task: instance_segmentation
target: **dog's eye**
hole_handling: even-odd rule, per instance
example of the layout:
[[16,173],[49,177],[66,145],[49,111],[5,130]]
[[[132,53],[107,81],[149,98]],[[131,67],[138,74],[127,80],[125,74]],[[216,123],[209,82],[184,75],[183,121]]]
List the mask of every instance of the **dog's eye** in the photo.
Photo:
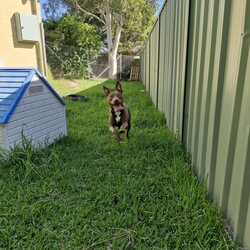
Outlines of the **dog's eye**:
[[109,96],[109,101],[111,101],[112,100],[114,96],[112,95]]

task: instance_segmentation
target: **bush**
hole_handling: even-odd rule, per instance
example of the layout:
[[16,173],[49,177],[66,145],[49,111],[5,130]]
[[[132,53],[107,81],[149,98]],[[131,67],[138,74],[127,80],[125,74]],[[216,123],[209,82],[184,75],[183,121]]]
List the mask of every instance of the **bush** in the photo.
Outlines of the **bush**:
[[86,52],[81,48],[76,48],[72,46],[58,45],[60,44],[54,43],[55,44],[50,43],[46,43],[47,45],[47,59],[52,73],[55,78],[61,77],[68,78],[81,78],[86,76],[87,70],[87,58],[88,56]]
[[100,36],[97,34],[97,30],[95,26],[84,23],[81,19],[74,15],[70,14],[66,14],[58,20],[48,20],[44,22],[48,63],[51,68],[52,72],[55,77],[76,78],[81,78],[86,76],[88,64],[88,58],[93,59],[99,55],[103,46]]

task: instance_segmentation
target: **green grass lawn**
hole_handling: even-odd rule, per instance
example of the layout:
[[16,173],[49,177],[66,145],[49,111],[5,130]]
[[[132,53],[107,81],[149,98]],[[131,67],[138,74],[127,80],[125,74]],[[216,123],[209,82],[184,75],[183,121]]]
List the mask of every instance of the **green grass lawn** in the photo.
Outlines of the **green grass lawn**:
[[102,79],[89,80],[85,79],[69,80],[64,79],[56,80],[49,78],[48,80],[51,86],[57,91],[60,96],[63,96],[71,94],[75,94],[79,92],[100,84],[106,80]]
[[[119,145],[108,130],[108,108],[101,84],[80,92],[90,99],[86,102],[75,102],[67,100],[66,113],[69,136],[42,150],[34,150],[29,143],[24,143],[24,149],[15,148],[9,158],[0,160],[0,249],[189,249],[238,249],[225,229],[225,224],[215,204],[208,200],[204,185],[198,182],[188,162],[185,152],[181,146],[178,138],[167,129],[163,115],[156,110],[142,84],[137,82],[129,83],[122,82],[125,102],[129,105],[132,115],[132,126],[129,140]],[[105,82],[106,87],[114,88],[114,82]],[[64,94],[63,89],[60,94]]]

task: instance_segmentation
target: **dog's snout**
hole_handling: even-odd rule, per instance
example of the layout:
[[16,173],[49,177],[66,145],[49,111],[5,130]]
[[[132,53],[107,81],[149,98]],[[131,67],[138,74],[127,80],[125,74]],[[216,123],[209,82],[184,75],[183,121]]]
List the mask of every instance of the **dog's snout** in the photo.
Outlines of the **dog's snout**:
[[120,103],[118,99],[117,98],[114,102],[114,105],[119,105]]

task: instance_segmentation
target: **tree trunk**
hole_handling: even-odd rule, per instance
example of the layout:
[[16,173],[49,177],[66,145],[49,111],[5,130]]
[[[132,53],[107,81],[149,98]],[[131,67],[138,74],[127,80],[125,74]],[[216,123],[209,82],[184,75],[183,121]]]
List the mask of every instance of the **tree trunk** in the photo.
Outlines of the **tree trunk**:
[[103,12],[105,21],[101,20],[99,17],[94,14],[89,12],[84,9],[79,5],[77,0],[75,0],[77,8],[87,15],[91,16],[104,23],[106,27],[107,31],[108,54],[109,68],[109,78],[113,80],[116,76],[117,72],[117,59],[116,61],[118,48],[119,45],[123,22],[122,18],[116,19],[116,32],[114,41],[113,42],[112,33],[112,17],[109,4],[109,0],[104,0],[104,10]]
[[118,49],[121,34],[122,26],[122,22],[121,22],[117,24],[116,32],[114,42],[112,44],[111,51],[110,49],[108,54],[109,60],[109,78],[112,79],[116,78],[117,72],[117,59],[116,61]]
[[117,23],[116,31],[114,40],[113,42],[112,33],[112,21],[111,19],[112,17],[109,6],[109,1],[107,0],[105,2],[105,23],[107,31],[108,54],[109,70],[109,77],[110,79],[114,79],[116,77],[117,71],[117,60],[116,62],[118,47],[119,44],[121,33],[123,23],[120,19]]
[[109,77],[110,79],[114,79],[116,78],[117,70],[117,62],[116,58],[117,54],[116,52],[115,56],[112,52],[112,51],[108,53],[109,65]]

